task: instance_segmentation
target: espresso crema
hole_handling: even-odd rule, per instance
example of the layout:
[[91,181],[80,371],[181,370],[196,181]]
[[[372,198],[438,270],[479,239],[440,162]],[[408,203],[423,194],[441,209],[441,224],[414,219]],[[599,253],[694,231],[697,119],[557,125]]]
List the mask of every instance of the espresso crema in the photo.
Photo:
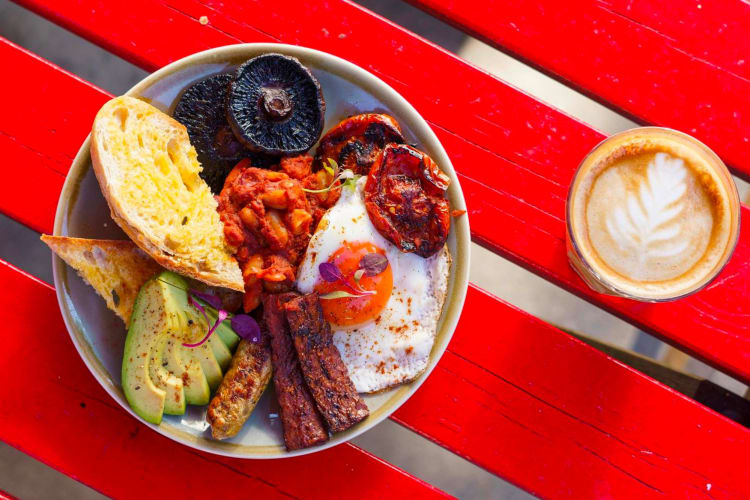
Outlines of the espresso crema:
[[593,287],[601,291],[647,300],[668,300],[694,292],[707,284],[724,266],[736,243],[739,225],[739,201],[735,185],[722,161],[703,144],[684,134],[666,129],[649,127],[632,130],[613,136],[595,148],[581,164],[572,185],[568,203],[568,246],[572,265]]

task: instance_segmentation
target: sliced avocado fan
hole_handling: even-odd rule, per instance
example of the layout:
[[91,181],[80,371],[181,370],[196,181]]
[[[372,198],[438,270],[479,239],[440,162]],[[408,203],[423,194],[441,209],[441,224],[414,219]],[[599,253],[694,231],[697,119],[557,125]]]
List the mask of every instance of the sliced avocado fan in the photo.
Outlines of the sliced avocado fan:
[[168,330],[169,315],[165,298],[165,285],[154,278],[143,285],[137,296],[125,344],[122,367],[122,383],[125,396],[133,411],[147,421],[156,424],[160,423],[164,412],[166,396],[166,391],[155,384],[151,377],[152,365],[161,364],[159,349],[160,340]]
[[[196,341],[204,335],[208,328],[205,318],[192,306],[188,304],[187,294],[188,284],[186,279],[170,271],[164,271],[143,285],[136,300],[125,344],[122,367],[122,385],[127,400],[134,412],[150,423],[160,424],[163,414],[181,415],[185,413],[186,404],[205,405],[210,401],[211,392],[216,390],[231,362],[232,352],[240,340],[225,320],[207,342],[197,348],[186,347],[183,343]],[[218,312],[207,307],[206,312],[211,322],[215,321]]]

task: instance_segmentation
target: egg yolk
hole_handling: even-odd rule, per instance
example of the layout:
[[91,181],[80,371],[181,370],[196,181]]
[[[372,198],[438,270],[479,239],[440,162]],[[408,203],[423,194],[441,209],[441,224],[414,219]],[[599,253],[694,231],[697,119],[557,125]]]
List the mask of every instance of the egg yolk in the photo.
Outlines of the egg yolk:
[[337,267],[344,279],[337,282],[328,282],[320,279],[314,288],[320,295],[338,291],[356,295],[359,290],[366,292],[374,291],[375,293],[361,296],[326,299],[320,300],[325,319],[335,325],[346,326],[359,324],[376,318],[383,309],[388,301],[393,287],[393,278],[390,264],[381,272],[374,276],[362,275],[358,284],[355,279],[355,274],[359,268],[361,258],[370,253],[385,255],[384,251],[369,242],[346,242],[332,254],[328,261]]

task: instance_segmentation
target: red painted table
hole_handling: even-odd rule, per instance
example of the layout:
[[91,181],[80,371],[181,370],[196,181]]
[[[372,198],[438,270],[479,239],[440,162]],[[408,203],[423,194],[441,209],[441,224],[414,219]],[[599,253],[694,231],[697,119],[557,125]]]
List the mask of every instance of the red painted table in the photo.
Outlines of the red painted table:
[[[657,306],[601,296],[589,290],[567,265],[564,246],[564,199],[579,159],[604,135],[349,1],[301,2],[190,0],[109,2],[102,0],[19,0],[21,4],[149,71],[196,51],[230,43],[274,41],[303,45],[341,56],[375,73],[406,97],[430,123],[454,161],[467,199],[474,241],[746,382],[750,380],[750,234],[744,226],[735,256],[714,285],[688,299]],[[536,495],[551,497],[664,496],[729,498],[750,496],[747,458],[750,453],[750,431],[476,287],[471,287],[457,333],[437,368],[413,398],[393,415],[393,420]],[[442,492],[354,446],[343,445],[312,456],[274,461],[240,461],[196,452],[154,433],[118,408],[88,372],[68,338],[50,286],[0,260],[0,310],[4,325],[0,348],[0,439],[109,496],[190,497],[248,492],[276,496],[378,498],[444,496]],[[750,6],[738,0],[657,2],[595,1],[573,2],[455,2],[447,0],[411,0],[416,5],[513,54],[641,122],[670,126],[704,139],[740,176],[750,177]],[[107,93],[1,38],[0,59],[17,77],[1,79],[0,146],[3,152],[0,211],[37,231],[51,232],[56,203],[67,169]],[[37,366],[34,385],[12,383],[33,356]],[[150,472],[159,465],[160,481],[153,481]],[[33,190],[23,179],[35,178]]]

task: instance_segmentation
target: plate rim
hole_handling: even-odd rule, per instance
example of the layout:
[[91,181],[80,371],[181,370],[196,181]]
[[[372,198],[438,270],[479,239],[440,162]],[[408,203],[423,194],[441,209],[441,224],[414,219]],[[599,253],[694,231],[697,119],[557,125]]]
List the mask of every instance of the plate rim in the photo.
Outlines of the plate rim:
[[[125,401],[120,388],[113,384],[104,368],[95,365],[100,362],[73,319],[74,311],[69,310],[64,294],[65,282],[64,276],[68,271],[67,264],[53,252],[52,257],[54,285],[59,308],[69,335],[84,364],[104,390],[124,409],[140,423],[149,427],[162,435],[183,445],[213,454],[244,459],[266,459],[287,458],[315,453],[349,441],[381,423],[413,396],[441,359],[451,340],[462,311],[467,293],[471,245],[468,215],[452,221],[458,257],[454,255],[451,273],[452,284],[452,296],[447,297],[443,309],[440,328],[445,332],[442,340],[434,344],[425,370],[411,383],[399,386],[396,390],[405,392],[401,398],[366,424],[337,439],[335,434],[324,444],[299,450],[286,451],[283,446],[267,446],[274,451],[253,454],[232,451],[232,446],[248,446],[235,443],[201,438],[171,426],[151,424],[138,417]],[[151,73],[128,90],[124,95],[136,96],[172,73],[214,57],[220,58],[233,52],[276,52],[306,59],[321,60],[320,68],[348,80],[362,88],[354,79],[368,81],[367,90],[379,100],[396,103],[402,119],[409,119],[413,133],[429,142],[432,156],[441,156],[439,163],[451,179],[453,209],[466,210],[466,204],[456,172],[447,153],[429,124],[408,101],[382,79],[356,64],[324,51],[294,45],[274,43],[241,43],[217,47],[194,53],[174,61]],[[90,161],[89,147],[91,136],[89,132],[72,162],[61,191],[56,210],[53,235],[61,235],[73,183],[74,174]]]

